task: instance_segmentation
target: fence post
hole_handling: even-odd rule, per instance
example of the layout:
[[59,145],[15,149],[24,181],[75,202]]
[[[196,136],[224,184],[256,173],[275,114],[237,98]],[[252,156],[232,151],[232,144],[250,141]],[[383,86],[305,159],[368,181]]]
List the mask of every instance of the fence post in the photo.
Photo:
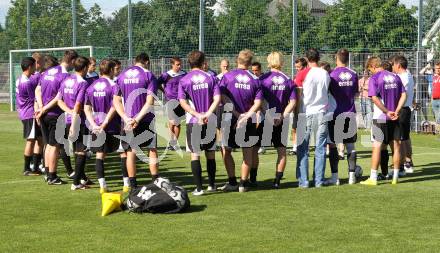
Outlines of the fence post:
[[77,28],[76,11],[76,1],[78,0],[72,0],[71,2],[72,20],[72,45],[74,48],[77,44]]
[[298,23],[297,16],[297,0],[292,0],[292,43],[292,47],[291,72],[292,79],[295,73],[295,71],[294,65],[295,65],[294,61],[297,56],[297,48],[298,44],[297,35],[298,34],[297,29],[297,21]]
[[132,38],[132,11],[131,0],[128,0],[128,37],[128,47],[129,63],[131,63],[133,58]]
[[[423,0],[419,0],[418,9],[418,27],[417,42],[416,63],[416,73],[414,73],[416,77],[415,79],[416,81],[416,102],[418,103],[422,102],[421,105],[422,106],[424,105],[424,101],[420,101],[420,99],[424,100],[420,96],[421,89],[420,74],[419,76],[421,57],[420,57],[422,42],[422,37],[423,17],[422,13],[423,9]],[[415,111],[415,132],[419,132],[420,125],[419,122],[421,122],[421,116],[418,111]],[[425,109],[428,110],[428,108]]]
[[200,8],[199,13],[199,51],[204,51],[204,31],[205,33],[204,24],[205,2],[204,0],[200,0],[199,4]]
[[26,0],[26,26],[27,44],[27,48],[30,49],[31,49],[31,32],[30,15],[30,0]]

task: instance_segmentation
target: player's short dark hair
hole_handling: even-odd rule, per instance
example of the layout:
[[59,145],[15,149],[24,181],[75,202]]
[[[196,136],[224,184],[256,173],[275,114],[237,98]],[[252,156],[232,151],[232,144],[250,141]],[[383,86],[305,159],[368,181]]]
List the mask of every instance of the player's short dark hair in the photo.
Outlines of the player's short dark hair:
[[22,71],[30,70],[28,69],[33,66],[34,65],[35,65],[36,60],[34,58],[30,57],[24,57],[21,61],[21,67]]
[[319,66],[328,72],[332,71],[331,70],[331,66],[330,63],[329,63],[325,61],[321,61],[319,64]]
[[116,62],[113,60],[105,59],[101,61],[99,66],[100,74],[101,75],[110,75],[111,73],[114,69],[116,65]]
[[59,65],[58,59],[55,57],[51,55],[45,55],[44,58],[44,70],[46,70],[52,67]]
[[438,62],[435,62],[434,66],[440,66],[440,61],[436,61]]
[[260,62],[256,61],[252,63],[251,66],[254,67],[258,67],[258,69],[261,69],[262,67]]
[[121,61],[120,61],[117,59],[114,58],[110,60],[113,61],[115,64],[115,66],[121,66],[122,65]]
[[135,63],[147,64],[148,63],[150,59],[148,54],[143,52],[136,56],[135,61]]
[[408,62],[407,58],[402,55],[397,55],[392,58],[393,60],[393,64],[399,64],[403,69],[407,69],[408,67]]
[[308,49],[306,53],[306,57],[310,63],[311,62],[318,63],[320,59],[320,55],[317,49],[313,48],[309,48],[311,49]]
[[82,70],[87,69],[90,63],[89,59],[85,57],[81,56],[80,56],[76,58],[73,64],[74,68],[75,71],[77,72],[84,71]]
[[349,51],[347,49],[343,48],[342,48],[338,50],[336,54],[337,57],[341,63],[346,64],[349,62]]
[[66,50],[63,57],[63,62],[69,63],[69,64],[74,60],[79,57],[78,53],[74,50]]
[[91,65],[91,63],[96,63],[97,62],[95,57],[90,57],[88,58]]
[[179,57],[172,57],[170,60],[170,64],[172,65],[176,63],[177,62],[182,62],[181,58]]
[[307,67],[308,64],[306,59],[303,57],[299,57],[301,58],[297,58],[295,61],[296,65],[298,63],[300,63],[303,68]]
[[387,61],[383,61],[381,67],[385,70],[390,71],[388,72],[392,72],[392,67],[391,63]]
[[205,54],[201,51],[196,50],[191,52],[190,52],[188,56],[188,61],[191,68],[202,68],[204,63],[205,63]]

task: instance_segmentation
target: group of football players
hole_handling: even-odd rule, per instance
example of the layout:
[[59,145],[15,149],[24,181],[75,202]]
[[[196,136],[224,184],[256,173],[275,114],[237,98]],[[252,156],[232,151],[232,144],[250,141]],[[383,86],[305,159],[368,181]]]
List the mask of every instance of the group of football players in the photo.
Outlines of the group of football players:
[[[16,105],[26,141],[24,155],[24,175],[43,175],[49,185],[60,185],[66,183],[57,175],[57,162],[60,157],[72,182],[71,190],[87,189],[92,182],[85,173],[88,152],[96,153],[95,168],[101,194],[108,191],[105,176],[105,158],[108,153],[119,152],[124,193],[136,187],[136,161],[145,156],[153,180],[159,177],[159,163],[154,109],[159,89],[164,93],[170,139],[167,150],[179,150],[180,124],[186,122],[186,149],[191,155],[191,169],[196,187],[192,193],[196,196],[219,190],[245,192],[256,186],[260,155],[269,147],[275,148],[277,155],[273,188],[279,188],[287,162],[287,142],[292,120],[293,153],[297,155],[296,172],[299,187],[308,188],[310,182],[316,187],[327,185],[339,185],[338,164],[341,157],[338,153],[337,143],[346,147],[350,184],[356,184],[356,149],[357,131],[355,101],[359,92],[358,75],[348,67],[349,51],[341,48],[335,55],[336,68],[330,71],[320,59],[320,53],[315,49],[309,49],[303,58],[295,60],[297,75],[292,79],[283,72],[283,55],[279,52],[272,52],[267,57],[268,71],[264,74],[260,63],[253,61],[253,53],[249,50],[241,50],[236,58],[236,69],[230,70],[230,62],[225,59],[220,62],[220,75],[210,69],[205,54],[200,51],[190,51],[187,60],[191,69],[187,72],[182,70],[182,60],[176,56],[171,59],[171,69],[157,77],[149,70],[150,57],[144,53],[139,54],[132,65],[123,70],[120,61],[108,58],[99,62],[99,75],[95,72],[97,65],[96,59],[80,56],[73,50],[66,51],[60,63],[54,56],[37,54],[22,59],[21,66],[23,72],[16,82]],[[392,178],[393,185],[397,182],[403,166],[409,171],[412,165],[409,135],[413,94],[413,83],[405,57],[398,55],[385,62],[377,57],[368,58],[365,68],[371,73],[368,84],[368,95],[374,104],[372,135],[373,146],[371,176],[360,184],[377,185],[378,180]],[[228,180],[223,186],[216,188],[216,149],[220,149]],[[385,169],[381,175],[377,173],[378,165],[388,166],[387,144],[393,149],[393,169],[391,174]],[[311,136],[315,139],[314,149],[315,157],[313,179],[309,181],[309,158]],[[237,181],[233,151],[238,149],[242,151],[240,177]],[[204,191],[200,155],[205,152],[208,187]],[[323,178],[328,155],[332,176],[328,179]],[[74,169],[70,163],[74,154]]]

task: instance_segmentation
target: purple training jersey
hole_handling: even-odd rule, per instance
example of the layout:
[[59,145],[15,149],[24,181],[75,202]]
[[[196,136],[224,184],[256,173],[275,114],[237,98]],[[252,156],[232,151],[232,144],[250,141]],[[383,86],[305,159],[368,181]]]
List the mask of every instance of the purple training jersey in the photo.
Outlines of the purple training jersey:
[[[48,69],[44,72],[41,75],[39,84],[41,87],[42,100],[43,106],[47,105],[50,102],[57,96],[62,81],[70,75],[64,67],[59,65]],[[49,109],[46,115],[53,116],[58,116],[62,114],[62,110],[56,105]]]
[[[379,98],[387,109],[391,111],[395,111],[397,107],[402,93],[406,92],[405,91],[404,87],[399,77],[393,73],[383,70],[371,76],[369,80],[369,88],[368,93],[369,97],[375,96]],[[389,120],[391,119],[376,106],[374,106],[373,119]]]
[[174,99],[176,100],[178,96],[178,89],[179,81],[185,76],[186,72],[182,71],[175,73],[175,72],[171,70],[161,74],[161,75],[158,79],[158,85],[162,85],[164,89],[166,98],[168,101]]
[[[124,102],[124,106],[125,112],[129,118],[133,118],[139,113],[146,102],[148,95],[156,95],[157,91],[157,80],[152,72],[139,66],[132,66],[123,71],[118,77],[117,84],[116,88],[118,96],[122,96]],[[154,119],[154,113],[149,113],[141,121],[149,123]]]
[[247,70],[239,69],[235,69],[225,74],[219,84],[221,94],[229,98],[233,104],[235,110],[239,113],[244,113],[248,112],[253,105],[255,100],[261,100],[263,97],[263,93],[262,93],[259,79],[257,77]]
[[[74,108],[76,103],[84,104],[85,92],[87,88],[88,84],[82,77],[76,74],[72,74],[64,80],[61,84],[59,92],[60,98],[70,109]],[[71,124],[72,120],[72,116],[70,114],[66,114],[65,120],[66,124]],[[80,114],[81,115],[82,123],[85,118],[83,110]]]
[[[213,101],[214,96],[220,95],[220,90],[215,77],[206,72],[199,70],[193,70],[183,77],[179,83],[178,99],[184,99],[188,98],[190,100],[195,111],[199,113],[204,113],[208,111]],[[197,123],[198,119],[192,116],[191,117],[188,123]]]
[[355,97],[359,90],[358,87],[358,76],[356,72],[346,67],[337,67],[331,72],[330,77],[331,78],[329,90],[334,99],[336,103],[336,107],[334,113],[335,117],[342,113],[347,112],[356,112],[355,105]]
[[[109,79],[104,77],[98,79],[87,88],[86,93],[85,100],[85,104],[92,106],[94,120],[97,125],[101,125],[103,122],[107,114],[113,106],[113,97],[115,93],[116,89],[116,84]],[[115,115],[106,127],[105,132],[111,134],[120,134],[120,126],[121,120],[119,116]]]
[[297,100],[295,88],[291,79],[282,72],[274,71],[270,72],[266,73],[260,77],[261,82],[261,86],[263,93],[264,98],[268,104],[268,109],[276,108],[276,113],[283,113],[288,104],[290,100]]
[[34,118],[34,111],[35,93],[35,89],[38,84],[38,79],[32,78],[32,75],[29,79],[26,75],[21,75],[16,81],[16,106],[17,110],[20,120],[30,119]]

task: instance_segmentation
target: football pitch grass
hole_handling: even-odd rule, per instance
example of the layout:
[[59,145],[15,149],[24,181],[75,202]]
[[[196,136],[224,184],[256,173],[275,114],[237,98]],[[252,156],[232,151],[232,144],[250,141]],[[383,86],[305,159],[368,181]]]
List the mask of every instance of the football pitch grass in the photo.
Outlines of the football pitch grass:
[[[398,186],[386,181],[375,187],[347,184],[347,164],[345,160],[340,162],[340,175],[343,185],[322,188],[298,189],[295,177],[296,157],[290,156],[280,190],[271,189],[276,159],[275,151],[271,149],[264,155],[260,155],[259,187],[247,193],[217,193],[196,197],[190,196],[192,206],[186,213],[169,215],[155,214],[134,214],[119,212],[100,218],[101,204],[97,186],[85,191],[70,191],[70,183],[62,186],[49,186],[39,177],[22,177],[23,151],[22,127],[15,113],[9,112],[7,105],[0,105],[0,204],[0,252],[210,252],[438,252],[440,247],[440,140],[438,136],[413,134],[415,173],[401,178]],[[192,191],[193,186],[188,153],[181,157],[174,152],[169,152],[159,167],[162,175]],[[107,180],[111,190],[120,191],[122,187],[118,159],[114,156],[106,161]],[[359,140],[357,147],[359,151],[358,162],[364,170],[364,176],[369,175],[370,148],[362,146]],[[226,173],[218,152],[217,157],[217,185],[226,182]],[[140,184],[149,182],[146,164],[139,164]],[[95,180],[94,158],[87,163],[88,175]],[[241,154],[236,151],[236,169],[238,174]],[[59,175],[66,179],[64,168],[60,164]],[[328,163],[325,175],[330,176]],[[165,124],[159,123],[157,128],[164,128]],[[179,143],[184,143],[183,135]],[[205,168],[204,158],[201,165]]]

